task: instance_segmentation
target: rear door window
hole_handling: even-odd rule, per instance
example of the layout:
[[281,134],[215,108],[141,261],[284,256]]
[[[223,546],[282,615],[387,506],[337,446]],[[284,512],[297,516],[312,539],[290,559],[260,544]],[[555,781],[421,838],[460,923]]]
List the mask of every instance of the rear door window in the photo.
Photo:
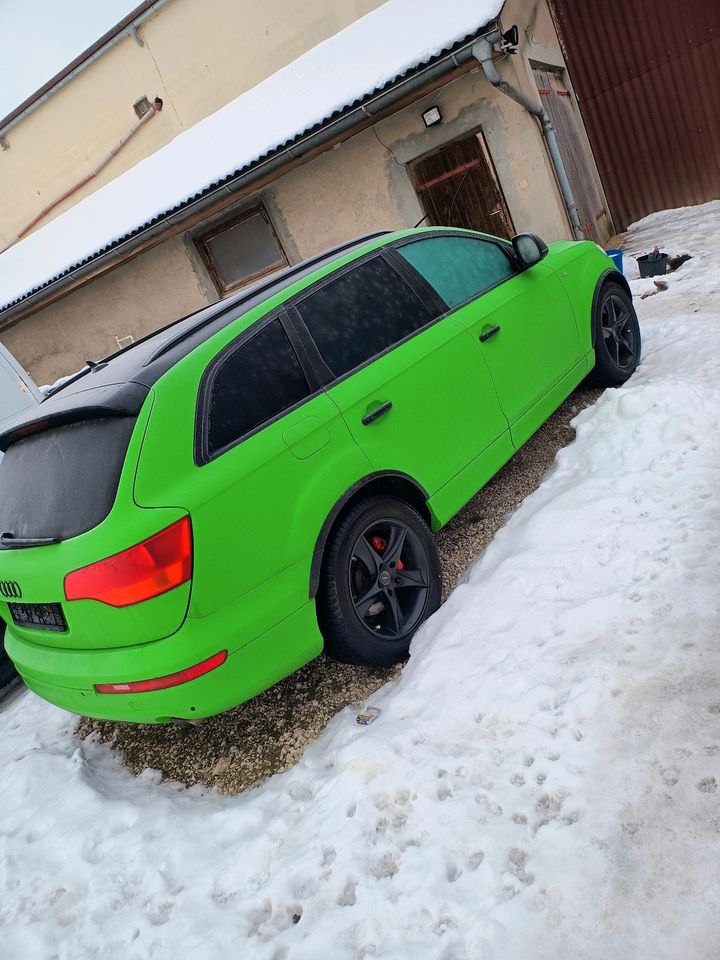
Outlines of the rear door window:
[[394,268],[381,257],[374,257],[325,284],[298,304],[297,308],[323,359],[334,375],[340,377],[396,344],[428,324],[434,316]]
[[457,236],[424,238],[399,246],[396,251],[434,288],[451,309],[469,301],[517,272],[508,254],[496,243],[478,238]]
[[52,427],[15,442],[8,448],[0,465],[0,534],[10,534],[16,538],[57,538],[63,540],[86,532],[106,518],[115,500],[121,471],[136,419],[132,417],[104,417]]
[[279,319],[274,319],[247,340],[225,351],[210,369],[204,388],[204,422],[205,444],[204,459],[211,458],[237,442],[264,424],[274,419],[307,397],[311,391],[304,373]]

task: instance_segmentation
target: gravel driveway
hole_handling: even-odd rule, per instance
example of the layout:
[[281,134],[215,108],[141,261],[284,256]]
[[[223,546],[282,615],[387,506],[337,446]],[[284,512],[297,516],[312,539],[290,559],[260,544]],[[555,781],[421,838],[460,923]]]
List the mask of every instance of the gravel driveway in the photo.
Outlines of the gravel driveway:
[[[203,783],[229,795],[237,793],[296,763],[307,745],[319,735],[335,712],[348,705],[364,706],[375,690],[400,673],[400,666],[385,670],[374,670],[337,663],[322,656],[251,701],[197,726],[132,725],[82,718],[76,731],[82,739],[94,734],[113,745],[132,772],[139,773],[149,767],[159,770],[165,778],[191,785]],[[570,442],[574,435],[570,422],[579,411],[596,401],[602,391],[582,385],[486,487],[436,536],[443,566],[443,593],[446,598],[476,556],[486,547],[507,516],[538,486],[552,464],[558,450]]]

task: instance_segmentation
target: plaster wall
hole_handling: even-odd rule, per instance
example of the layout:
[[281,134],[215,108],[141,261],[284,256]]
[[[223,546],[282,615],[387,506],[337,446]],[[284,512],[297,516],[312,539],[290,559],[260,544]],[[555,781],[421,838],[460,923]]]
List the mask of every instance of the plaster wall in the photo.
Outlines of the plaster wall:
[[[483,130],[516,232],[533,231],[550,241],[572,237],[561,197],[537,122],[514,101],[492,88],[478,68],[282,176],[267,187],[186,234],[160,244],[1,333],[0,337],[39,383],[49,382],[80,367],[86,358],[98,358],[114,351],[124,336],[140,337],[180,316],[218,299],[219,295],[195,247],[195,237],[217,222],[261,201],[268,212],[290,263],[295,263],[363,233],[412,227],[424,216],[409,173],[410,164],[450,141]],[[506,26],[517,21],[521,28],[521,53],[499,63],[501,74],[537,97],[528,56],[561,67],[564,62],[544,0],[527,7],[518,0],[507,0],[503,16]],[[421,112],[434,103],[441,107],[442,124],[425,129]]]
[[210,114],[368,12],[382,4],[383,0],[304,0],[298,7],[285,0],[265,0],[261,3],[239,3],[232,0],[171,0],[141,26],[136,36],[126,35],[4,134],[0,160],[0,250],[4,249],[36,215],[95,168],[137,121],[132,105],[143,96],[163,99],[163,111],[149,120],[100,174],[49,213],[34,229],[39,228],[173,139],[177,134]]
[[183,237],[171,239],[25,319],[1,332],[0,338],[39,385],[47,384],[80,368],[87,359],[97,359],[113,353],[131,337],[136,339],[212,301],[203,279],[195,272]]

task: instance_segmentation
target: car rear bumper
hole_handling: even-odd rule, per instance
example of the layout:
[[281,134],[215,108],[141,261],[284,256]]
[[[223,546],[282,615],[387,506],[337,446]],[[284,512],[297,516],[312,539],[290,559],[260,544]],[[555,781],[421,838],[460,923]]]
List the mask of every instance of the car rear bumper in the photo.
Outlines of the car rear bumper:
[[[28,687],[44,699],[72,713],[104,719],[141,723],[163,723],[175,718],[194,720],[218,714],[251,698],[311,660],[322,651],[322,640],[316,620],[314,602],[309,602],[294,613],[237,650],[237,624],[217,615],[201,619],[188,618],[177,633],[163,640],[134,647],[94,650],[70,650],[41,646],[19,637],[9,627],[6,639],[7,650]],[[222,665],[200,677],[167,689],[140,693],[96,693],[95,684],[125,682],[167,676],[202,662],[222,650],[233,651]]]

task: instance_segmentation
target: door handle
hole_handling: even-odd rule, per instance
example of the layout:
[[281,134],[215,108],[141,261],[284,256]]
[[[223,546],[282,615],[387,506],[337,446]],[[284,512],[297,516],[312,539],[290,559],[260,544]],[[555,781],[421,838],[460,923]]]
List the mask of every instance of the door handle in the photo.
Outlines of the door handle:
[[500,332],[500,325],[496,325],[486,330],[480,334],[479,339],[482,342],[486,342]]
[[362,418],[362,424],[367,426],[391,410],[392,406],[392,401],[387,401],[374,409]]

